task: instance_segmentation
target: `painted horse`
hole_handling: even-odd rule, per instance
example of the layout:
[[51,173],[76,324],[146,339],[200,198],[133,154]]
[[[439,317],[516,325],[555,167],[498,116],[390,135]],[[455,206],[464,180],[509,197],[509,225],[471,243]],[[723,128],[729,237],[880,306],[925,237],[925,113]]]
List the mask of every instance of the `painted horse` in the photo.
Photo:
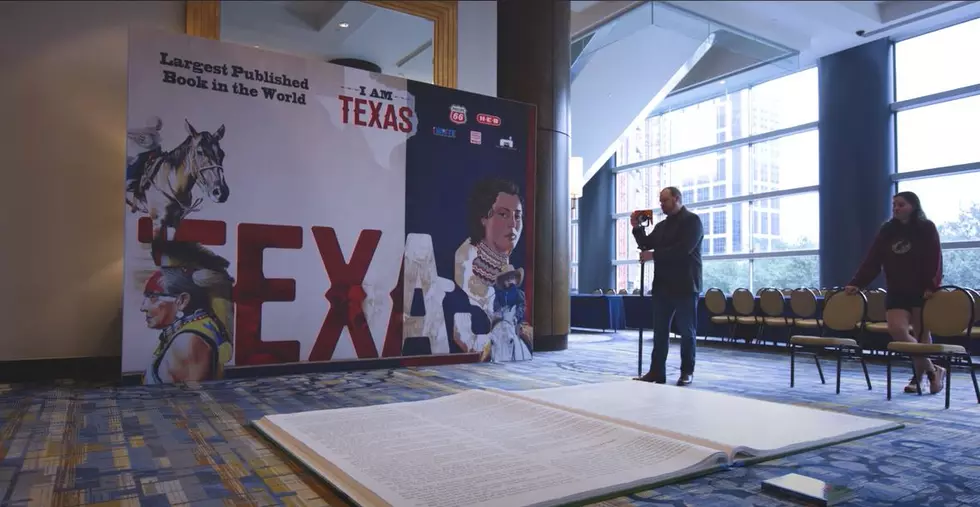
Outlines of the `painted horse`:
[[223,203],[228,199],[230,191],[224,176],[223,162],[225,154],[219,144],[225,133],[225,125],[220,126],[216,132],[198,131],[185,118],[185,125],[189,135],[183,142],[171,151],[162,151],[145,159],[138,187],[127,200],[132,212],[140,211],[147,214],[152,221],[154,243],[171,239],[170,230],[175,229],[186,216],[199,210],[204,199],[201,194],[206,195],[212,202]]

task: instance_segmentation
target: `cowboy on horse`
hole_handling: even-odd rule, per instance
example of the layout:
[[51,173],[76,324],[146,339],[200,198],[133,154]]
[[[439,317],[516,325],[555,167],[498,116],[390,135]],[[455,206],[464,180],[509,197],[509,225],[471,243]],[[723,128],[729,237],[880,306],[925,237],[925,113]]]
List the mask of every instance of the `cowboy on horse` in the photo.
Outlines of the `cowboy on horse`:
[[133,194],[132,205],[135,211],[136,203],[142,201],[145,188],[143,178],[146,168],[150,162],[163,154],[161,133],[162,121],[158,116],[150,117],[145,127],[129,130],[127,134],[131,141],[144,150],[135,157],[129,157],[126,173],[126,189]]

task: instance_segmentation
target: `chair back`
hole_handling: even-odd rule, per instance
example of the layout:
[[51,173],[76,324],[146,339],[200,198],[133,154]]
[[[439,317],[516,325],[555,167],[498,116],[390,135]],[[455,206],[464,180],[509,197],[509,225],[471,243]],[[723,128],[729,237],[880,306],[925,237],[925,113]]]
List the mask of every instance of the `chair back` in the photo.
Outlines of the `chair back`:
[[970,294],[974,301],[974,322],[980,319],[980,293],[976,289],[968,288],[964,289]]
[[867,313],[867,301],[864,293],[849,294],[843,291],[839,291],[832,294],[826,301],[823,311],[823,319],[825,328],[841,332],[847,331],[852,332],[865,321]]
[[887,294],[884,290],[878,289],[873,289],[864,292],[867,299],[867,320],[870,322],[886,322],[887,305],[886,300]]
[[717,288],[710,288],[705,293],[705,306],[710,313],[714,315],[720,315],[725,313],[727,309],[727,299],[723,291]]
[[785,317],[785,298],[780,290],[773,288],[764,288],[759,292],[760,306],[762,313],[769,317]]
[[755,310],[755,299],[751,291],[745,288],[740,288],[733,291],[732,298],[732,306],[736,313],[743,316],[750,316],[754,314]]
[[790,306],[793,313],[796,317],[803,318],[810,318],[816,315],[817,309],[817,301],[816,296],[812,290],[804,288],[793,290],[790,296]]
[[959,336],[965,332],[968,339],[974,320],[974,309],[975,301],[969,292],[959,287],[951,286],[946,286],[935,292],[925,303],[922,313],[923,325],[933,334],[946,337]]

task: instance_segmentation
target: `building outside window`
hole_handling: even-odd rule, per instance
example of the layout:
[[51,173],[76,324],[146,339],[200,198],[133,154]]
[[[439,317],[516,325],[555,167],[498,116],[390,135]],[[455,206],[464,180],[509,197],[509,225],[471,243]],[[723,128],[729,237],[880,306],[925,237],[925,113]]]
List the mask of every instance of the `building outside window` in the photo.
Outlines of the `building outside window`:
[[973,288],[980,287],[980,196],[980,132],[976,127],[980,112],[980,66],[963,62],[976,62],[975,48],[980,47],[980,19],[973,20],[895,43],[895,102],[892,106],[895,116],[897,157],[896,172],[893,177],[898,191],[913,191],[919,196],[928,218],[936,223],[943,246],[944,284]]
[[[812,68],[678,109],[656,112],[622,137],[617,154],[615,218],[617,223],[614,267],[616,288],[631,291],[639,286],[638,252],[629,227],[629,213],[638,209],[654,209],[659,214],[658,191],[667,186],[679,187],[685,205],[701,217],[705,234],[703,246],[705,288],[717,287],[728,293],[735,289],[816,287],[819,280],[818,150],[817,68]],[[645,289],[649,290],[654,263],[646,265]]]
[[578,210],[577,205],[570,210],[571,224],[571,228],[569,236],[570,240],[570,271],[569,288],[571,293],[578,293],[578,276],[579,246],[578,237],[579,233]]

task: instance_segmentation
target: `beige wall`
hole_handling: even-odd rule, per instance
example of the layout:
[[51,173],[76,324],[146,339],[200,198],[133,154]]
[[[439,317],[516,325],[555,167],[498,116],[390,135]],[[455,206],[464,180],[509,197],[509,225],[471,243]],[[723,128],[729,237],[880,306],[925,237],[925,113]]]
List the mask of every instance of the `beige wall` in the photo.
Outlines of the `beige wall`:
[[122,238],[126,92],[127,28],[155,27],[184,32],[184,3],[135,1],[77,2],[0,2],[0,151],[3,155],[0,207],[0,276],[3,298],[0,304],[0,361],[7,360],[119,355],[120,351],[120,313],[122,282]]

